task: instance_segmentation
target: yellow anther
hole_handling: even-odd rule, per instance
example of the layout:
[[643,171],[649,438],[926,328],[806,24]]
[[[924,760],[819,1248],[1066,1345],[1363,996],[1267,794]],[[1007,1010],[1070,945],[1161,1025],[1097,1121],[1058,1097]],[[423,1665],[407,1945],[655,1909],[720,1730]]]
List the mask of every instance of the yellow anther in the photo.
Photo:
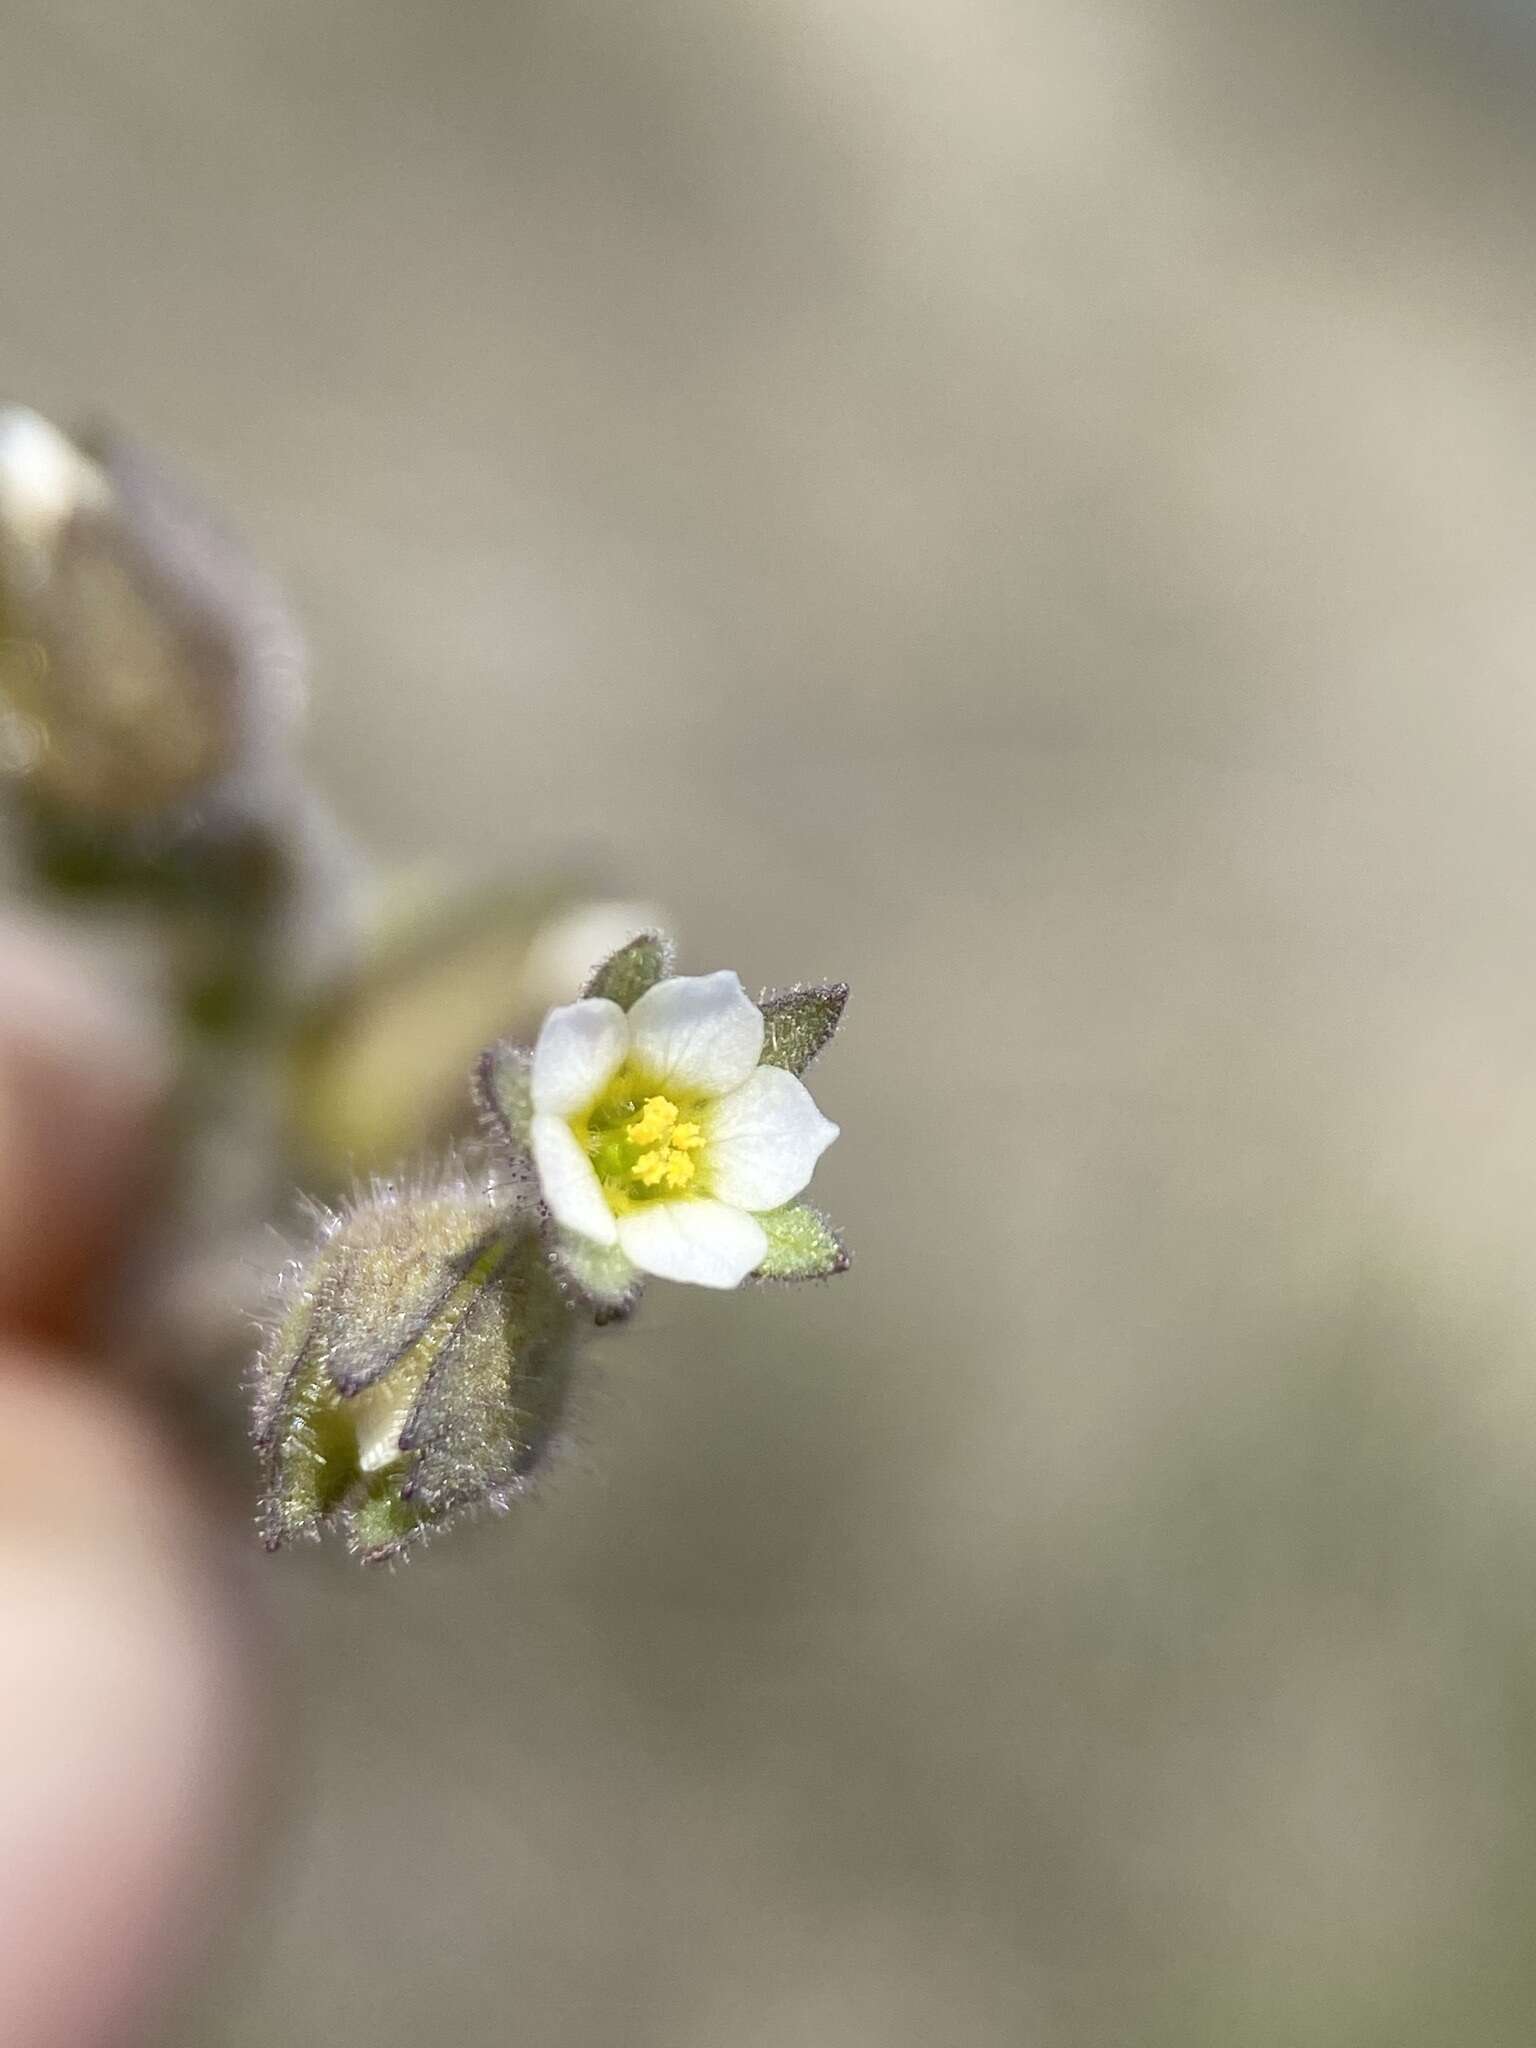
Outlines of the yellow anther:
[[678,1120],[678,1109],[667,1097],[659,1095],[646,1099],[641,1116],[628,1125],[626,1135],[634,1144],[645,1145],[667,1140]]
[[698,1122],[680,1121],[678,1107],[663,1094],[645,1099],[641,1114],[626,1126],[625,1136],[638,1148],[642,1148],[630,1171],[633,1181],[646,1188],[680,1190],[692,1182],[697,1172],[696,1162],[687,1156],[704,1142]]

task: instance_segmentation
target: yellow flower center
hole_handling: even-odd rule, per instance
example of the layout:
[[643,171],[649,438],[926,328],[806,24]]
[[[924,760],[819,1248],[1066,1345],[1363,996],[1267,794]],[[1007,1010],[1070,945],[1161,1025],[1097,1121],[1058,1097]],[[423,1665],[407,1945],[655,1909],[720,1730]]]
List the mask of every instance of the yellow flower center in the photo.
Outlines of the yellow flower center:
[[688,1156],[703,1140],[698,1123],[681,1120],[677,1106],[664,1094],[647,1097],[641,1116],[627,1125],[626,1136],[632,1144],[643,1149],[631,1169],[634,1180],[648,1188],[667,1187],[678,1191],[694,1179],[697,1163]]
[[592,1163],[610,1206],[617,1214],[651,1201],[704,1192],[704,1125],[684,1113],[692,1104],[657,1090],[654,1080],[627,1069],[615,1077],[600,1099],[571,1125]]

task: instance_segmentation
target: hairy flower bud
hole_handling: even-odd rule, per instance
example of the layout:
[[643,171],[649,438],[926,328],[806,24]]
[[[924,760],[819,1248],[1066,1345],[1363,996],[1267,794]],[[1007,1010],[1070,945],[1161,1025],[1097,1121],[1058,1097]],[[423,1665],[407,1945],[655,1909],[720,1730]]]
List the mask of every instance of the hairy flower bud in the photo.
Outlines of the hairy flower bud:
[[366,1561],[386,1560],[464,1508],[503,1508],[522,1490],[547,1451],[563,1410],[577,1322],[525,1213],[484,1187],[461,1179],[424,1189],[380,1188],[344,1215],[326,1218],[321,1246],[290,1282],[288,1303],[256,1368],[256,1437],[266,1474],[261,1529],[269,1549],[337,1522]]

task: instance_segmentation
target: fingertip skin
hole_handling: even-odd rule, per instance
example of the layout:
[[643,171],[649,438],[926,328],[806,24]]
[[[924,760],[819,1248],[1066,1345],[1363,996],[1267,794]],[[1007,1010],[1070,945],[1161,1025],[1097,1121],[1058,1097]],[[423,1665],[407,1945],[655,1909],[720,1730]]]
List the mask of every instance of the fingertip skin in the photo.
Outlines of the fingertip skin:
[[232,1617],[251,1606],[230,1596],[222,1537],[172,1452],[147,1419],[85,1370],[38,1351],[0,1343],[0,1446],[4,1446],[4,1485],[0,1489],[0,1688],[6,1737],[0,1777],[0,2005],[7,2048],[112,2048],[147,2037],[220,1910],[253,1759],[242,1646]]
[[88,959],[43,925],[0,924],[0,1767],[0,2036],[8,2048],[116,2048],[155,2037],[166,2003],[220,1914],[235,1867],[228,1845],[246,1833],[253,1771],[260,1761],[247,1681],[259,1603],[237,1585],[244,1548],[202,1495],[202,1482],[146,1409],[114,1383],[106,1362],[123,1341],[113,1317],[136,1234],[155,1223],[159,1118],[169,1064],[150,1028],[135,1022]]
[[152,1210],[156,1174],[155,1117],[165,1089],[165,1060],[149,1029],[123,1012],[82,958],[67,951],[52,934],[18,924],[0,930],[0,1326],[61,1340],[94,1331],[115,1287],[121,1249],[128,1230]]

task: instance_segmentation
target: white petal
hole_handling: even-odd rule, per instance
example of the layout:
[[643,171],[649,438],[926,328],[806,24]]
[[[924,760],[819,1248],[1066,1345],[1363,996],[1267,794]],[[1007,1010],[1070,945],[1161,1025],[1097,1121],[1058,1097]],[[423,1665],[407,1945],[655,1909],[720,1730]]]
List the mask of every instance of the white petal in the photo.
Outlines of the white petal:
[[767,1251],[767,1235],[756,1219],[720,1202],[705,1198],[647,1204],[622,1216],[618,1221],[619,1243],[634,1265],[657,1277],[724,1289],[736,1287],[762,1261]]
[[531,1145],[544,1200],[555,1219],[568,1228],[605,1246],[617,1242],[616,1223],[593,1167],[570,1127],[559,1117],[539,1113],[531,1119]]
[[752,1212],[776,1208],[801,1191],[811,1179],[818,1158],[839,1134],[838,1127],[823,1116],[802,1082],[783,1068],[764,1065],[711,1107],[704,1131],[711,1187],[723,1202]]
[[551,1010],[545,1019],[534,1049],[531,1083],[534,1110],[556,1116],[570,1115],[586,1107],[600,1092],[620,1066],[628,1049],[629,1035],[625,1014],[618,1005],[604,998],[589,998]]
[[661,1081],[713,1095],[723,1094],[745,1080],[760,1059],[764,1032],[763,1014],[748,998],[736,973],[725,970],[705,976],[672,977],[655,985],[632,1006],[627,1018],[637,1062]]

